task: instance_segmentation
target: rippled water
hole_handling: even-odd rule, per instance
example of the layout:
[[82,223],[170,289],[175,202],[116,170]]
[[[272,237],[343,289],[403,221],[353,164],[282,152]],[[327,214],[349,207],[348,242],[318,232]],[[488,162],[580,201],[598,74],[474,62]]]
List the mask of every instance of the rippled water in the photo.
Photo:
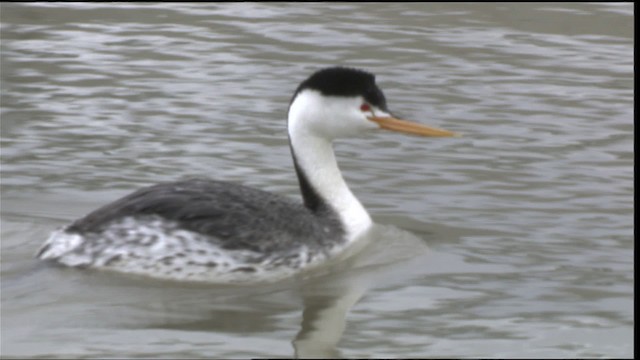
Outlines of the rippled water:
[[[285,357],[310,355],[364,357],[631,357],[633,353],[633,4],[454,4],[434,3],[198,4],[2,3],[1,8],[1,107],[2,157],[1,350],[3,356],[90,357]],[[36,262],[32,255],[51,230],[143,185],[196,175],[237,182],[292,196],[299,196],[285,135],[286,108],[294,88],[312,71],[336,63],[374,71],[393,111],[407,118],[459,132],[465,137],[452,139],[427,139],[388,133],[338,142],[337,155],[350,186],[379,224],[372,244],[352,260],[316,277],[248,288],[198,286],[154,281],[51,267]]]

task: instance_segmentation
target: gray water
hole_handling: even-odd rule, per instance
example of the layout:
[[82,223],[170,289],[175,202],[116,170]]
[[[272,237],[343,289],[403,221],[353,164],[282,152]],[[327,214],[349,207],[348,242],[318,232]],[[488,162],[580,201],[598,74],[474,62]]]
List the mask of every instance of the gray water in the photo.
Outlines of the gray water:
[[[633,357],[633,130],[633,4],[575,3],[440,4],[436,3],[197,4],[3,3],[1,7],[1,351],[3,357],[205,357],[209,358],[323,356],[368,357]],[[189,176],[203,176],[236,182],[299,198],[285,133],[286,106],[295,87],[314,70],[337,63],[374,71],[393,111],[402,117],[464,134],[462,138],[430,139],[381,132],[338,142],[335,149],[346,180],[378,224],[371,243],[351,260],[332,265],[324,274],[251,287],[213,286],[174,283],[54,267],[37,262],[32,256],[49,232],[139,187]]]

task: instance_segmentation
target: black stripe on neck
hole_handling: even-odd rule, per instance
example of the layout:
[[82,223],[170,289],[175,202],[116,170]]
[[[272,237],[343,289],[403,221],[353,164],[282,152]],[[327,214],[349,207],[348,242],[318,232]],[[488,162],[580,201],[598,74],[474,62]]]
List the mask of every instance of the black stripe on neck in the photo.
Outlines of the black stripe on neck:
[[316,214],[321,214],[334,213],[334,211],[327,202],[313,186],[307,177],[306,173],[303,170],[298,162],[296,155],[290,140],[290,146],[295,169],[298,178],[299,184],[305,207],[306,207]]
[[323,231],[326,231],[328,225],[330,229],[334,229],[338,231],[328,238],[333,241],[343,241],[346,230],[345,225],[337,212],[321,195],[309,180],[306,174],[298,162],[297,158],[290,139],[289,138],[292,156],[301,192],[303,198],[304,206],[314,214],[321,225]]

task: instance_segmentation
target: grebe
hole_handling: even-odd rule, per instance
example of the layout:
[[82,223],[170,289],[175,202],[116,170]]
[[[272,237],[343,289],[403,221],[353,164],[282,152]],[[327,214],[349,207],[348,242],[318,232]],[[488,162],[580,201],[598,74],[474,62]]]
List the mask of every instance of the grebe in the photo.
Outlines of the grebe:
[[332,147],[332,140],[341,137],[354,136],[367,130],[378,128],[426,136],[456,136],[451,132],[394,118],[389,112],[384,95],[376,84],[374,75],[362,70],[342,67],[331,67],[317,71],[299,85],[290,101],[287,124],[290,147],[303,199],[301,204],[282,196],[237,184],[214,180],[194,179],[158,184],[140,189],[95,211],[52,233],[37,253],[36,257],[72,267],[101,269],[165,279],[228,283],[273,280],[288,276],[332,258],[357,241],[373,225],[369,214],[349,189],[338,168]]

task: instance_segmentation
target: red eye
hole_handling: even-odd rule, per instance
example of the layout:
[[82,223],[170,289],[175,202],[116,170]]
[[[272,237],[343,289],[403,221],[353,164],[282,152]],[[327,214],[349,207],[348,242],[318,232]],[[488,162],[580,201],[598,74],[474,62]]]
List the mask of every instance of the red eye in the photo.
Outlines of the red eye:
[[370,111],[371,109],[370,105],[366,103],[363,103],[360,107],[361,111],[364,112]]

